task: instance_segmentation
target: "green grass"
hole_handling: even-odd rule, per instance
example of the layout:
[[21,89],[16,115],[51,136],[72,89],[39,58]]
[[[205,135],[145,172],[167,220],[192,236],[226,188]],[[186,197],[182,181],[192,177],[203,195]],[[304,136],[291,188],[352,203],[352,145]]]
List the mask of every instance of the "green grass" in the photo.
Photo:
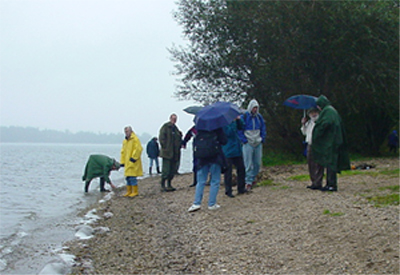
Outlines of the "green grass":
[[395,185],[393,186],[389,186],[379,187],[379,190],[383,191],[386,190],[391,190],[393,192],[399,192],[400,187],[399,185]]
[[287,165],[300,164],[304,164],[307,162],[305,157],[301,155],[296,155],[284,153],[274,153],[276,152],[269,151],[263,155],[262,160],[263,166]]
[[273,186],[280,185],[274,182],[272,181],[274,180],[264,180],[264,181],[257,183],[256,186]]
[[342,212],[339,212],[331,213],[330,210],[326,209],[323,211],[324,216],[325,215],[329,215],[333,217],[336,216],[342,216],[346,214]]
[[367,200],[371,203],[373,203],[375,207],[379,207],[391,205],[399,205],[399,197],[400,197],[398,193],[394,194],[385,195],[381,196],[367,197]]

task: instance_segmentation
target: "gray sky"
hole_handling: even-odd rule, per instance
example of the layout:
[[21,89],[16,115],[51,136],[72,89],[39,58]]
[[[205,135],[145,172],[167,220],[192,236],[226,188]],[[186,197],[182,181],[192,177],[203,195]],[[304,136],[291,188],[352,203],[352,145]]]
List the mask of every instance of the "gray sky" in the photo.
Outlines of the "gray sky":
[[174,0],[0,0],[0,107],[0,126],[30,126],[45,129],[115,133],[122,132],[125,125],[132,125],[135,131],[140,134],[146,132],[155,136],[163,123],[168,121],[169,115],[174,112],[178,115],[178,126],[185,133],[192,125],[193,116],[185,113],[182,109],[196,103],[189,101],[178,101],[172,96],[177,84],[176,77],[172,75],[174,68],[167,49],[175,45],[185,45],[181,28],[172,18],[172,10],[178,10]]

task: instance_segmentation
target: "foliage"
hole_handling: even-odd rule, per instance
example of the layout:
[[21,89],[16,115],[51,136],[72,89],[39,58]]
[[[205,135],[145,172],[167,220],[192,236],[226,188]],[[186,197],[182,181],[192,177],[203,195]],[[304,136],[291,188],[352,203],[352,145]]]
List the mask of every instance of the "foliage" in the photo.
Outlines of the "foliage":
[[266,120],[268,132],[267,150],[273,149],[292,154],[301,154],[303,138],[299,131],[301,111],[282,106],[284,100],[294,94],[326,95],[341,115],[346,127],[351,152],[362,154],[378,154],[380,146],[384,143],[388,133],[399,125],[399,63],[399,44],[398,5],[393,1],[264,1],[181,0],[175,16],[189,42],[186,48],[170,48],[171,57],[176,63],[175,72],[180,84],[175,95],[182,99],[191,99],[206,104],[219,100],[225,100],[243,104],[256,97],[261,106],[260,110]]

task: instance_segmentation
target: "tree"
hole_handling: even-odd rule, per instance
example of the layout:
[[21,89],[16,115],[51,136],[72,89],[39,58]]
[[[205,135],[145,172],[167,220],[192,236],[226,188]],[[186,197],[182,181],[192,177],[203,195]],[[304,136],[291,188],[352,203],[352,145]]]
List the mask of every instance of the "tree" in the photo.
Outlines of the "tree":
[[182,84],[176,93],[177,97],[189,98],[204,103],[213,102],[217,100],[229,100],[240,104],[252,98],[257,98],[268,125],[268,142],[281,150],[292,152],[301,152],[301,138],[299,131],[299,112],[283,106],[283,101],[290,96],[296,94],[326,95],[341,114],[346,126],[352,151],[370,154],[376,154],[389,131],[399,123],[398,73],[399,69],[398,5],[394,2],[382,1],[221,1],[181,0],[175,17],[184,29],[184,33],[190,42],[188,48],[171,49],[172,58],[176,61],[176,74],[181,77]]

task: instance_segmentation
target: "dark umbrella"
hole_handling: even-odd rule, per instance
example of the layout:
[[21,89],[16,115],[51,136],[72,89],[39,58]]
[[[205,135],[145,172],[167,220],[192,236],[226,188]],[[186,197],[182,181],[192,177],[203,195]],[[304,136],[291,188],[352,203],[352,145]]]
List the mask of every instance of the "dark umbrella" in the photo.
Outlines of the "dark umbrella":
[[196,115],[203,107],[204,106],[193,105],[195,106],[190,106],[185,108],[185,109],[182,110],[186,112],[187,112],[187,113]]
[[[308,95],[294,95],[296,96],[292,96],[285,100],[283,104],[286,106],[297,109],[301,109],[306,110],[306,109],[315,108],[316,106],[317,97],[312,96]],[[304,112],[304,117],[305,115],[305,110]]]
[[202,108],[196,115],[194,119],[196,129],[199,130],[211,131],[225,126],[231,123],[235,118],[241,114],[241,112],[237,105],[227,102],[217,102]]

